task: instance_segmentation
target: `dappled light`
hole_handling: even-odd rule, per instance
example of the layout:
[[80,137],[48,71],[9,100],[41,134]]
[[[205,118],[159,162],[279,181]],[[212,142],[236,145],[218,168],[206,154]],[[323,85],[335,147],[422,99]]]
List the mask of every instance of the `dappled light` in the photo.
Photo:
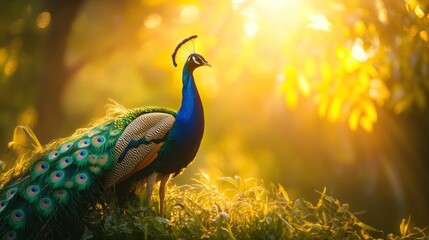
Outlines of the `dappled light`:
[[[256,178],[282,184],[292,199],[307,198],[314,202],[314,191],[325,187],[341,200],[350,204],[351,212],[365,213],[356,215],[378,229],[396,231],[402,219],[411,216],[411,222],[423,227],[428,226],[429,198],[426,193],[428,184],[429,154],[426,141],[429,130],[428,94],[429,90],[429,2],[421,0],[353,0],[349,1],[285,0],[236,0],[202,1],[185,0],[176,2],[162,0],[100,1],[80,1],[65,7],[45,1],[29,3],[21,0],[0,4],[0,59],[0,158],[9,168],[17,157],[7,151],[7,143],[11,141],[15,125],[19,124],[31,127],[44,145],[53,139],[68,136],[91,120],[103,116],[109,98],[128,108],[160,106],[178,110],[180,105],[182,67],[189,54],[195,52],[203,55],[213,67],[195,70],[194,76],[204,105],[206,126],[203,140],[195,161],[179,176],[173,180],[176,185],[187,184],[201,169],[213,179],[238,175],[244,178]],[[194,45],[184,46],[177,56],[178,68],[173,67],[171,55],[179,40],[194,34],[198,35]]]

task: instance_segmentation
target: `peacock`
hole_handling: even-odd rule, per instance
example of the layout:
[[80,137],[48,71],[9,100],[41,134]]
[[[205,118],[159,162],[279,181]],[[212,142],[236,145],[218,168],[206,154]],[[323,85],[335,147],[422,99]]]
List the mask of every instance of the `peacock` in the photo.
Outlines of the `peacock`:
[[[194,158],[200,146],[204,130],[204,118],[203,107],[193,74],[194,70],[202,66],[210,66],[203,56],[194,52],[188,56],[183,68],[182,77],[182,102],[178,111],[157,107],[150,107],[128,110],[116,103],[110,104],[105,117],[92,122],[88,127],[77,130],[72,136],[55,140],[42,147],[31,130],[23,127],[17,128],[18,133],[10,144],[11,148],[23,148],[14,166],[0,177],[0,239],[43,239],[50,235],[59,238],[74,236],[75,226],[80,224],[82,213],[92,204],[96,202],[109,190],[127,183],[145,180],[147,184],[147,196],[146,203],[149,207],[155,183],[159,182],[160,215],[164,215],[166,186],[170,178],[177,176]],[[173,65],[177,66],[176,55],[181,46],[198,37],[194,35],[185,39],[178,44],[172,55]],[[31,143],[22,144],[16,136],[28,135]]]

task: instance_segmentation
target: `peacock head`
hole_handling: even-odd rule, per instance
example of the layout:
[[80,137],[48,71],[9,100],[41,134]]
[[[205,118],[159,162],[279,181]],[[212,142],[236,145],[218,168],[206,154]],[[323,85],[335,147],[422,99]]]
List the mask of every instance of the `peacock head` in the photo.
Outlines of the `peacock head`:
[[189,72],[191,73],[197,68],[203,66],[211,66],[207,61],[202,55],[195,53],[193,53],[189,55],[186,62],[185,67],[187,67]]

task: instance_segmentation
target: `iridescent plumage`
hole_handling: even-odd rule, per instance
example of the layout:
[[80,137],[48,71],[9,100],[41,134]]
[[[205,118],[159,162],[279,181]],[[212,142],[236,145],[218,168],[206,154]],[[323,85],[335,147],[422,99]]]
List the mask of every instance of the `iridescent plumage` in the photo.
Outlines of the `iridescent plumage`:
[[[193,71],[200,66],[209,65],[201,55],[194,53],[188,57],[183,69],[182,104],[178,112],[163,108],[155,107],[127,110],[118,104],[110,105],[105,117],[93,123],[87,128],[78,130],[70,137],[56,140],[42,147],[30,129],[18,126],[9,147],[20,153],[15,166],[0,177],[0,239],[19,239],[36,238],[43,239],[48,236],[63,237],[76,237],[76,226],[80,225],[80,218],[90,204],[95,203],[104,194],[115,186],[119,188],[127,183],[146,179],[148,191],[147,203],[149,205],[154,183],[160,180],[160,213],[163,214],[164,209],[165,187],[170,177],[179,174],[194,158],[201,142],[204,128],[204,118],[202,104],[193,77]],[[193,36],[183,41],[179,45],[197,36]]]

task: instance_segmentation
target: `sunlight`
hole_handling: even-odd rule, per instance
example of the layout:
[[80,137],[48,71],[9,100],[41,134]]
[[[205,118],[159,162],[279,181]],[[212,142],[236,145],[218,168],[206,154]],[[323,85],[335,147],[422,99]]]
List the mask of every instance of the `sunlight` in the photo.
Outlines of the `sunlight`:
[[162,22],[162,19],[160,15],[159,14],[151,13],[145,18],[144,23],[145,27],[151,29],[158,28]]
[[255,37],[255,36],[259,30],[259,27],[255,20],[249,19],[248,19],[245,24],[244,27],[244,31],[247,37],[251,38]]
[[357,60],[361,62],[364,62],[368,60],[368,55],[364,49],[363,46],[363,40],[359,38],[357,38],[354,43],[354,44],[352,48],[352,56]]
[[39,27],[41,29],[47,28],[50,24],[51,20],[51,16],[49,12],[42,12],[38,17],[36,23],[38,28]]
[[318,30],[325,31],[329,31],[331,27],[332,24],[328,21],[326,17],[322,15],[310,15],[309,18],[311,22],[307,25],[309,27]]
[[180,12],[180,16],[182,21],[186,23],[191,23],[195,21],[198,17],[200,12],[198,7],[194,5],[186,5],[188,6],[184,6]]

